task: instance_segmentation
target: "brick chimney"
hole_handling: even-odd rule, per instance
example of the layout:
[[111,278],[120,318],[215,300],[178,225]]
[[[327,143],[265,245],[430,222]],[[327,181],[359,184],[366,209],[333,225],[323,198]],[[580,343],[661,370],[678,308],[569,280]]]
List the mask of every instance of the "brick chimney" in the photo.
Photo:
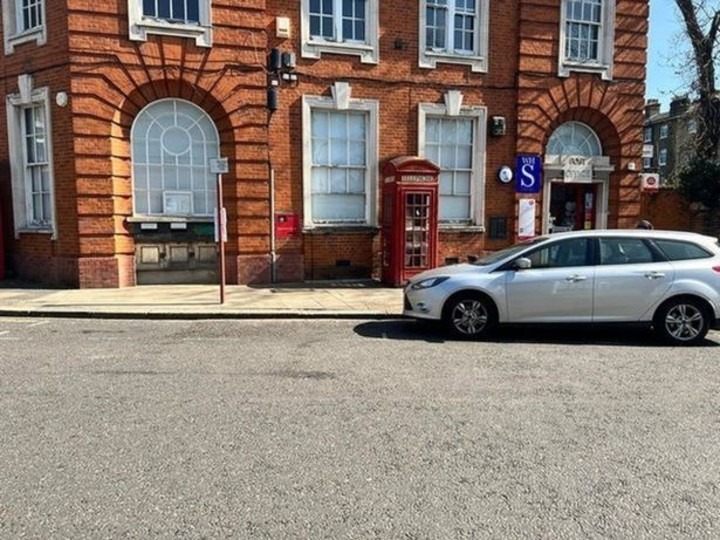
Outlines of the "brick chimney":
[[660,108],[661,106],[659,100],[655,99],[647,99],[645,106],[645,119],[648,119],[660,113]]
[[683,114],[688,108],[690,104],[690,99],[686,96],[674,96],[670,104],[670,116],[679,116]]

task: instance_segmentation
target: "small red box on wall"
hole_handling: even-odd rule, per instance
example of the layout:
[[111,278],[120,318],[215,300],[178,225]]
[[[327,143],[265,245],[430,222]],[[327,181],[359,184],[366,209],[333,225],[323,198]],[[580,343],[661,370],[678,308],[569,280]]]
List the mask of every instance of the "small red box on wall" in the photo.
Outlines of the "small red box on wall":
[[283,239],[293,237],[298,235],[300,231],[299,226],[299,215],[292,213],[275,213],[275,225],[276,237],[279,239]]

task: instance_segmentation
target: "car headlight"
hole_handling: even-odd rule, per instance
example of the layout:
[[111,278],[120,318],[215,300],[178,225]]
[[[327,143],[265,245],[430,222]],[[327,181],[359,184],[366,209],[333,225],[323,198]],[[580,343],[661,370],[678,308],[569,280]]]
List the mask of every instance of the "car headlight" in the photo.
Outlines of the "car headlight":
[[440,284],[444,282],[450,278],[447,276],[443,276],[439,277],[434,277],[421,280],[412,284],[410,288],[414,290],[417,290],[431,288]]

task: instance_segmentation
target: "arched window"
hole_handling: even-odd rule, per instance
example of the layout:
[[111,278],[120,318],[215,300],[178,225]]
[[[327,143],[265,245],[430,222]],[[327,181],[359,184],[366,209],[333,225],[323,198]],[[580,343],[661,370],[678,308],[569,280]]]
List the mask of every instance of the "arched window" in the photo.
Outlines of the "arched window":
[[571,121],[561,125],[554,131],[549,140],[546,151],[547,156],[548,155],[598,156],[602,155],[602,149],[600,141],[595,132],[585,124],[579,122]]
[[131,132],[134,214],[140,215],[211,216],[215,207],[216,179],[209,169],[209,159],[219,157],[219,140],[217,130],[211,118],[200,108],[189,102],[176,99],[164,99],[152,103],[142,110],[135,119]]

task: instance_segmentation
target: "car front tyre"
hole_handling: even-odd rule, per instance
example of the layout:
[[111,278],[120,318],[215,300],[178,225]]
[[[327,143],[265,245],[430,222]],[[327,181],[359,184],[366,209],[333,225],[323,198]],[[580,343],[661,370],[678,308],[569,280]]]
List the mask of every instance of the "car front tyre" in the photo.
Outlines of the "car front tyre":
[[491,301],[479,295],[461,294],[453,297],[449,300],[444,311],[444,320],[447,328],[453,336],[465,339],[482,339],[488,336],[497,324],[497,314]]
[[667,343],[675,345],[694,345],[703,340],[709,331],[710,321],[706,310],[702,304],[693,298],[679,298],[666,302],[657,312],[653,322],[654,330],[661,339]]

